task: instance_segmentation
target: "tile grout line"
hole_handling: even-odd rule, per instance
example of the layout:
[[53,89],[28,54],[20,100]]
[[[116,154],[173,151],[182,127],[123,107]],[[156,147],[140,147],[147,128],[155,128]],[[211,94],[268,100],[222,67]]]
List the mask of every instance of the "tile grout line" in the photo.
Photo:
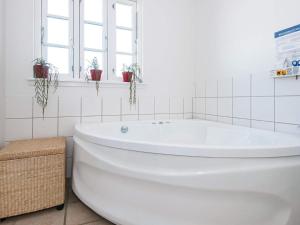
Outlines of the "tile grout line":
[[219,80],[217,80],[217,122],[219,122]]
[[80,102],[80,124],[82,124],[82,120],[83,106],[83,98],[81,95]]
[[194,119],[193,116],[194,112],[193,114],[193,103],[194,105],[193,100],[193,96],[191,100],[192,100],[191,104],[192,102],[192,119]]
[[205,114],[204,118],[206,121],[207,117],[207,93],[206,95],[207,89],[207,79],[205,82],[205,91],[204,95],[205,97],[204,110]]
[[252,109],[253,105],[252,104],[253,97],[252,99],[252,74],[250,74],[250,125],[251,129],[253,126],[252,119],[253,121]]
[[154,112],[153,110],[154,114],[153,115],[155,121],[156,119],[156,97],[155,96],[153,97],[154,103],[153,101],[154,105],[153,103],[153,108]]
[[231,88],[231,92],[232,98],[231,96],[232,104],[231,103],[232,106],[232,125],[234,125],[234,118],[233,120],[234,116],[234,97],[233,99],[234,91],[234,79],[232,76],[231,83],[232,83],[231,86],[232,84]]
[[183,108],[183,119],[185,119],[185,100],[184,96],[182,100]]
[[171,98],[169,95],[168,102],[168,115],[170,121],[171,118]]

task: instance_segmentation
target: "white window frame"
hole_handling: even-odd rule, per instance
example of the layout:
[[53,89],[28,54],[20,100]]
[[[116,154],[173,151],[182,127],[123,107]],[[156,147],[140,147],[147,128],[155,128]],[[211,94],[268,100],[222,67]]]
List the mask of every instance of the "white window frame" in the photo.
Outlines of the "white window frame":
[[[133,63],[137,63],[137,58],[138,52],[137,50],[138,38],[137,34],[138,30],[137,19],[138,15],[137,10],[137,2],[133,0],[109,0],[111,5],[111,10],[109,10],[111,14],[112,15],[108,17],[109,19],[109,35],[110,37],[108,41],[108,45],[110,50],[109,53],[109,57],[110,61],[109,64],[109,68],[108,79],[111,80],[121,80],[122,78],[117,76],[116,71],[116,60],[117,54],[124,55],[128,55],[132,56],[133,62]],[[116,25],[116,5],[117,3],[126,5],[133,6],[132,15],[133,21],[132,28],[130,29],[126,27],[120,27]],[[132,31],[132,53],[118,52],[116,50],[116,33],[117,29],[126,30]]]
[[[35,6],[35,48],[34,52],[35,58],[47,56],[47,47],[60,47],[69,49],[69,74],[60,74],[60,79],[63,80],[85,80],[84,57],[84,49],[83,34],[85,20],[83,20],[84,7],[83,0],[69,0],[69,18],[53,15],[47,15],[47,0],[34,0]],[[115,10],[116,3],[131,5],[135,6],[133,12],[133,44],[132,42],[133,49],[132,53],[133,59],[133,63],[137,63],[142,66],[142,44],[141,35],[142,31],[141,27],[142,17],[141,8],[142,0],[103,0],[103,25],[103,47],[103,67],[104,75],[102,78],[103,81],[121,81],[121,77],[117,77],[115,73],[116,69],[116,55],[118,54],[116,51],[116,28],[129,30],[127,28],[117,27],[115,19],[116,19]],[[47,43],[47,17],[62,19],[69,19],[69,46],[64,46],[55,44]],[[98,51],[94,49],[85,49],[87,50]],[[95,23],[87,21],[90,25]],[[120,53],[124,55],[128,53]]]

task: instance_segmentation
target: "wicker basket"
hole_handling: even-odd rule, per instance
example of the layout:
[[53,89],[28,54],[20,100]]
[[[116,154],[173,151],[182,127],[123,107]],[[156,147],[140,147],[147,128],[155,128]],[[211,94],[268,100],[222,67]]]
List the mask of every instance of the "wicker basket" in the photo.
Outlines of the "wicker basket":
[[65,194],[65,155],[66,143],[64,138],[49,138],[47,139],[41,139],[18,141],[10,143],[7,147],[0,151],[0,218],[4,218],[27,213],[36,211],[64,204]]

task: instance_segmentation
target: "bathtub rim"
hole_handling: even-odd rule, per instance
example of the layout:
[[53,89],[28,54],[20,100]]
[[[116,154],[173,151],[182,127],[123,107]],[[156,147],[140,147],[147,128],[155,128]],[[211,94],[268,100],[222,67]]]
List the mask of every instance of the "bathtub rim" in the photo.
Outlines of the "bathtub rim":
[[[298,145],[265,145],[267,146],[260,145],[248,147],[234,146],[208,145],[190,145],[158,143],[151,143],[151,142],[117,138],[112,136],[91,135],[84,132],[80,129],[83,124],[77,124],[75,127],[74,141],[78,138],[83,140],[100,146],[111,147],[116,149],[140,152],[151,154],[156,154],[180,156],[195,157],[220,158],[270,158],[287,157],[300,156],[300,141]],[[208,121],[197,120],[193,120],[193,122],[203,122],[214,125],[226,125],[233,127],[244,129],[249,129],[271,134],[274,132],[251,128],[243,127],[231,125]],[[151,123],[158,121],[135,121],[133,122],[118,122],[96,123],[83,123],[86,124],[120,124],[120,127],[125,124],[134,124],[142,122]],[[282,135],[299,139],[296,135],[282,133]],[[178,120],[169,120],[171,123],[178,122]],[[180,122],[185,121],[191,121],[187,120],[179,120]],[[276,133],[280,135],[280,132]]]

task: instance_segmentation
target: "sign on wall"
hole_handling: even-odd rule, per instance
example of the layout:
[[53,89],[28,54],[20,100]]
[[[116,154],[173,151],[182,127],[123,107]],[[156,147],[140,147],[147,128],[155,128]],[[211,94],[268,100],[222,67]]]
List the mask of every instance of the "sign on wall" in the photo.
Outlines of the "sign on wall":
[[300,24],[277,32],[274,34],[276,42],[277,62],[277,69],[289,68],[293,67],[293,62],[300,60]]

